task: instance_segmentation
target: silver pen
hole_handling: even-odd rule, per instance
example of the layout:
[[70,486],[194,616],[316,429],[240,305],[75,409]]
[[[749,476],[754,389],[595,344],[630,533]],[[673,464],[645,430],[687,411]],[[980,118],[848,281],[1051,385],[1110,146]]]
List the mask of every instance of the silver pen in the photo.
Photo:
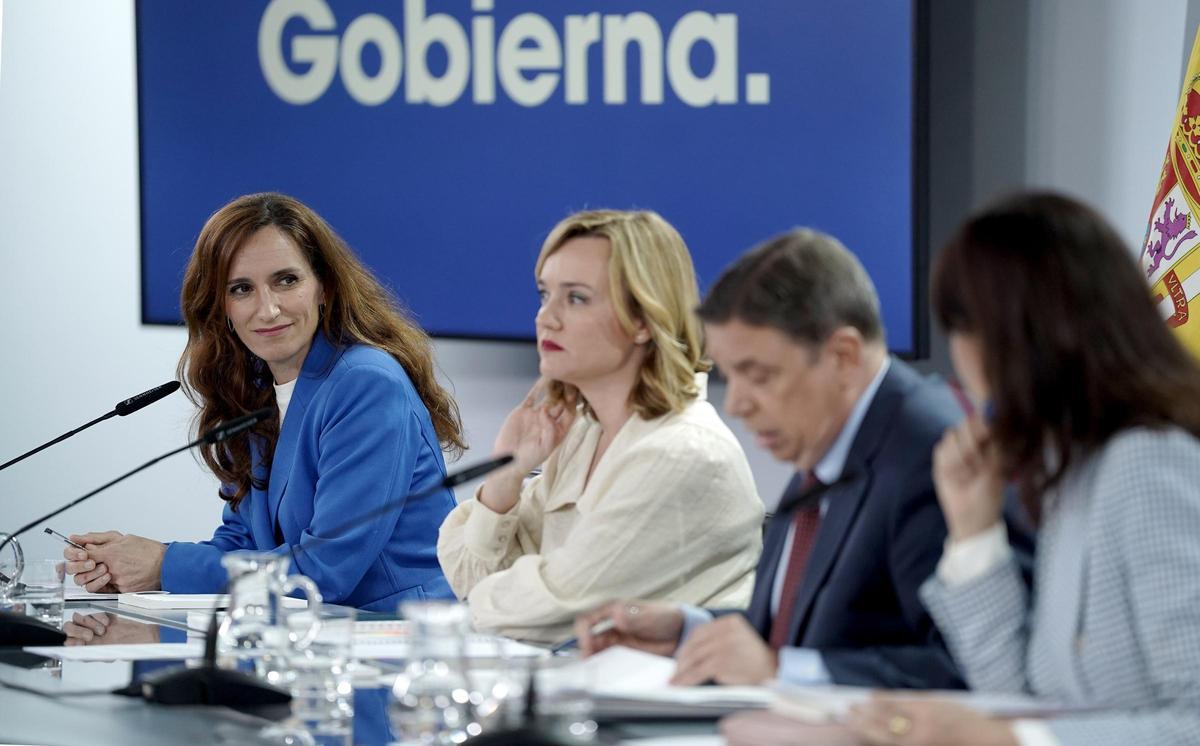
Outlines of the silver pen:
[[44,527],[44,533],[51,535],[76,548],[86,551],[84,547],[72,541],[67,537],[59,533],[48,527]]

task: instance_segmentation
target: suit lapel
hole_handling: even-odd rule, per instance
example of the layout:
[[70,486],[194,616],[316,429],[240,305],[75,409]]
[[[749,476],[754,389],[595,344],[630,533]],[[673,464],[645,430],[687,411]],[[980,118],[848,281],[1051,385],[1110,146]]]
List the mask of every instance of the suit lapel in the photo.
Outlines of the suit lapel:
[[822,497],[827,506],[816,541],[808,561],[801,587],[789,624],[789,639],[800,644],[800,636],[818,593],[843,550],[846,538],[853,526],[871,485],[872,477],[871,465],[903,396],[917,378],[917,374],[900,361],[894,358],[863,418],[846,459],[840,480],[829,488]]
[[792,617],[789,621],[789,640],[796,640],[800,630],[819,591],[841,552],[846,534],[850,531],[869,487],[870,475],[860,473],[840,482],[826,491],[823,496],[827,506],[817,537],[808,561]]
[[273,536],[279,523],[280,506],[291,474],[299,438],[306,412],[313,396],[323,383],[335,361],[337,352],[319,332],[315,337],[293,392],[276,446],[271,466],[267,496],[268,516]]
[[771,619],[770,606],[776,575],[780,568],[783,550],[789,527],[792,522],[792,511],[784,507],[788,505],[800,489],[804,481],[801,475],[795,474],[789,483],[780,499],[779,504],[782,509],[775,513],[768,524],[763,542],[763,548],[755,579],[755,590],[747,614],[748,619],[764,638],[769,634]]
[[[271,524],[270,512],[267,493],[251,488],[250,499],[239,506],[239,511],[249,511],[243,514],[248,518],[255,546],[262,547],[275,546]],[[254,479],[259,480],[265,480],[269,486],[269,470],[268,465],[261,462],[261,450],[256,443],[252,448],[252,457],[254,464]]]

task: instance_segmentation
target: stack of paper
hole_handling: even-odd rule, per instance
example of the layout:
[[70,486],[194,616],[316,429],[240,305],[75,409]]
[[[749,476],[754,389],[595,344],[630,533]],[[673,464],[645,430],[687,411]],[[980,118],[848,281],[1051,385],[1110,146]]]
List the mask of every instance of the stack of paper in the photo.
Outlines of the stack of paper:
[[764,687],[736,686],[673,686],[669,683],[675,669],[674,659],[616,646],[580,662],[590,682],[597,713],[599,717],[684,717],[713,718],[740,710],[766,708],[774,699],[774,692]]
[[67,584],[64,590],[64,601],[85,601],[116,600],[119,594],[115,592],[109,593],[89,593],[85,588],[72,584]]

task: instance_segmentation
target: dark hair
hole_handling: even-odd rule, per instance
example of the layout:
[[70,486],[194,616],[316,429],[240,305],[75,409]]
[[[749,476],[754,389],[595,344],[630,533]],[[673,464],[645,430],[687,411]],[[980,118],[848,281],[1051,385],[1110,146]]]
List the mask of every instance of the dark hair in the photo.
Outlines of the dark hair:
[[946,331],[976,334],[982,343],[984,370],[991,393],[992,429],[1007,473],[1017,477],[1025,505],[1036,518],[1040,511],[1040,494],[1060,478],[1073,460],[1091,452],[1120,430],[1134,426],[1160,427],[1174,424],[1200,437],[1200,371],[1155,310],[1145,278],[1128,248],[1099,214],[1077,201],[1055,194],[1034,193],[1011,196],[976,215],[963,225],[937,258],[932,277],[932,307],[939,323]]
[[[273,225],[295,243],[322,284],[326,303],[320,329],[333,344],[365,343],[386,351],[402,365],[427,409],[443,449],[457,453],[465,448],[457,404],[436,380],[430,342],[426,334],[409,320],[393,298],[320,216],[296,199],[275,192],[241,196],[215,212],[204,225],[185,271],[181,294],[181,308],[188,330],[188,342],[178,365],[178,375],[190,400],[200,407],[196,425],[201,432],[224,420],[273,404],[274,396],[263,361],[251,353],[228,326],[224,300],[228,275],[234,255],[254,233]],[[267,485],[254,482],[249,439],[243,437],[202,449],[202,459],[223,482],[233,486],[232,494],[220,493],[235,509],[252,485],[262,490]],[[262,463],[270,464],[280,425],[276,415],[251,431],[259,441]]]
[[757,246],[739,258],[721,274],[698,309],[700,319],[710,323],[724,323],[736,319],[752,325],[772,327],[785,333],[798,342],[812,346],[824,342],[839,326],[855,327],[867,341],[882,341],[884,337],[876,291],[867,273],[855,256],[833,237],[813,230],[797,228]]

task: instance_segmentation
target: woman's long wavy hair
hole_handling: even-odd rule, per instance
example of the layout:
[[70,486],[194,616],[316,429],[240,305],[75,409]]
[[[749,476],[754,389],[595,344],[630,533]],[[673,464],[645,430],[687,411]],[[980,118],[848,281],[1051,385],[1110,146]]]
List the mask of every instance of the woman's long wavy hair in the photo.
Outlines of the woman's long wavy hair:
[[1156,427],[1175,425],[1200,437],[1200,370],[1157,313],[1145,276],[1118,235],[1099,214],[1072,199],[1052,194],[1031,193],[1007,198],[969,219],[938,256],[932,275],[932,309],[945,331],[976,335],[982,344],[984,372],[991,392],[991,427],[1006,474],[1016,475],[1025,507],[1036,520],[1040,515],[1041,497],[1078,460],[1098,448],[1118,431],[1135,426]]
[[[700,299],[693,263],[683,238],[665,219],[651,211],[594,210],[572,214],[553,228],[544,242],[535,266],[535,279],[540,277],[545,260],[572,239],[586,236],[607,238],[611,247],[608,271],[610,294],[619,324],[631,336],[635,331],[635,321],[641,320],[650,334],[646,355],[629,399],[630,406],[642,419],[652,419],[671,412],[679,412],[700,393],[694,374],[711,370],[711,363],[704,357],[701,327],[694,310]],[[564,399],[569,385],[555,380],[549,387],[548,397],[552,402]],[[591,413],[587,401],[582,401],[583,411]]]
[[[226,312],[226,286],[233,257],[252,235],[271,225],[295,242],[324,289],[325,305],[319,329],[333,345],[367,344],[386,351],[402,365],[427,408],[442,448],[458,456],[466,446],[456,401],[437,382],[429,337],[409,319],[391,294],[374,277],[323,219],[298,200],[276,192],[241,196],[215,212],[203,227],[185,272],[181,295],[181,308],[188,331],[188,342],[176,370],[188,398],[200,408],[195,423],[201,433],[222,421],[275,404],[271,375],[265,364],[246,347],[231,329]],[[255,427],[249,434],[201,450],[202,460],[226,486],[219,493],[235,509],[251,488],[266,489],[266,483],[253,477],[251,438],[257,440],[260,462],[270,465],[280,425],[277,415]]]

